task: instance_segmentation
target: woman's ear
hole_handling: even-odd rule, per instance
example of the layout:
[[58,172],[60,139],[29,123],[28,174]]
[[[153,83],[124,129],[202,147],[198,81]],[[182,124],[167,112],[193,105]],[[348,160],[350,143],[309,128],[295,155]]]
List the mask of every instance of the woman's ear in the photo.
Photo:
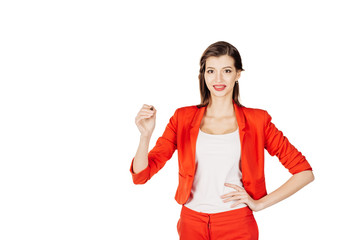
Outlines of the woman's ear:
[[241,74],[241,70],[237,70],[236,76],[236,80],[238,80],[240,78]]

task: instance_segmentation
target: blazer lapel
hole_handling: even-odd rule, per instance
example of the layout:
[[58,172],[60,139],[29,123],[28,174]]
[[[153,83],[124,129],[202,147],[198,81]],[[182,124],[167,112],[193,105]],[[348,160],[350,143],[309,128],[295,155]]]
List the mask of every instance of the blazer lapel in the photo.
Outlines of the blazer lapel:
[[196,143],[202,118],[206,109],[206,105],[205,107],[197,108],[193,119],[191,123],[190,130],[189,129],[190,138],[191,158],[191,164],[190,162],[191,169],[191,173],[190,173],[192,177],[195,176],[195,159]]
[[[197,108],[194,116],[191,123],[189,132],[190,136],[190,140],[191,156],[192,156],[191,161],[191,170],[192,168],[191,176],[195,176],[195,161],[196,143],[202,118],[205,112],[207,106],[203,106],[205,107]],[[243,155],[244,137],[246,132],[245,131],[245,121],[244,114],[242,108],[237,105],[236,104],[234,100],[232,100],[238,125],[239,126],[239,130],[241,149],[241,156]],[[241,171],[242,166],[239,166]]]
[[244,156],[244,152],[245,150],[244,145],[245,133],[246,135],[245,126],[245,119],[242,107],[240,107],[234,103],[235,114],[236,116],[239,128],[240,141],[241,149],[241,154],[240,159],[241,159],[239,168],[242,173],[242,174],[244,178],[244,173],[243,169],[244,164],[246,161],[243,156]]

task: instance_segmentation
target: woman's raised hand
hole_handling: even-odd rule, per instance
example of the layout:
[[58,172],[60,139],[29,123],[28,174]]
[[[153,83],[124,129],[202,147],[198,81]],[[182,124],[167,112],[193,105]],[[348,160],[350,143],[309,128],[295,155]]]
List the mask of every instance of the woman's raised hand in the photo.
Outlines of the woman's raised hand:
[[151,136],[153,131],[155,127],[156,113],[156,109],[151,105],[144,104],[140,110],[135,118],[135,122],[142,136]]

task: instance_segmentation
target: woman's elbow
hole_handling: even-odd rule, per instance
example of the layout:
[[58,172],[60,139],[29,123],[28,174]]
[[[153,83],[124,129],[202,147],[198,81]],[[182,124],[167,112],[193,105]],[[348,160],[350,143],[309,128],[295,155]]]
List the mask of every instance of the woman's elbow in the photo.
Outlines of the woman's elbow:
[[295,174],[299,180],[301,179],[302,183],[306,185],[314,181],[315,179],[314,175],[312,170],[306,170]]
[[303,174],[306,174],[306,178],[308,182],[309,183],[313,182],[315,179],[315,177],[312,170],[308,170],[303,172],[305,173]]
[[310,171],[311,175],[311,181],[310,182],[314,181],[315,179],[315,175],[314,177],[313,171]]

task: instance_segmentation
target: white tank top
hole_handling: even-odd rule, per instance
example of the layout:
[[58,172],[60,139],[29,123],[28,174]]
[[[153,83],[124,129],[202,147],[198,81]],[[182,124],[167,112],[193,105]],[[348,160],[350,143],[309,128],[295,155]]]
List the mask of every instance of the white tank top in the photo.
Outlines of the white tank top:
[[240,169],[240,156],[241,151],[240,140],[238,129],[231,133],[217,135],[205,133],[199,129],[199,132],[196,144],[196,152],[195,157],[196,167],[195,174],[190,196],[186,203],[184,205],[189,208],[196,211],[206,213],[215,213],[233,210],[247,206],[244,204],[240,204],[234,207],[229,207],[233,204],[239,200],[234,200],[224,203],[221,195],[231,192],[236,191],[234,188],[224,186],[224,183],[231,183],[243,187],[241,180],[242,176]]

